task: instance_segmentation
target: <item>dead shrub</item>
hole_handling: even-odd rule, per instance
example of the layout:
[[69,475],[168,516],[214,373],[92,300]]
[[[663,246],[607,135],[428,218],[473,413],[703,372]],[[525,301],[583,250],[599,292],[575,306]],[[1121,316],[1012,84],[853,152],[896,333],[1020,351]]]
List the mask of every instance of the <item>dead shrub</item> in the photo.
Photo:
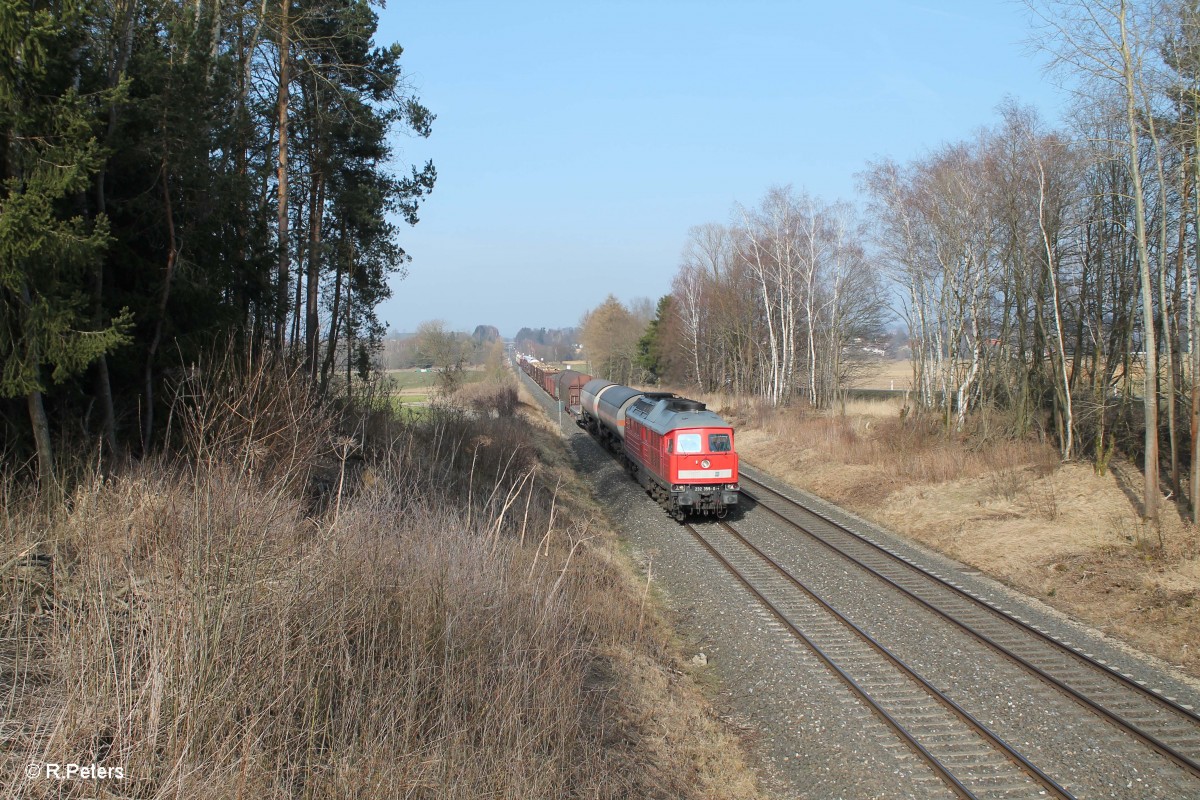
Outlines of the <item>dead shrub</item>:
[[1028,492],[1028,506],[1046,520],[1051,521],[1058,519],[1060,512],[1056,489],[1052,483],[1044,483],[1037,487],[1029,487]]
[[482,382],[466,385],[458,389],[452,397],[452,403],[472,410],[479,414],[501,417],[510,417],[514,415],[519,403],[517,385],[507,376],[500,379],[490,379]]
[[910,455],[936,446],[944,442],[944,429],[941,420],[933,415],[923,414],[910,414],[903,416],[881,421],[876,429],[875,438],[886,451],[897,456]]
[[1019,468],[1004,467],[991,472],[987,475],[988,489],[988,495],[992,497],[1012,501],[1025,492],[1029,482],[1024,470]]
[[932,414],[909,414],[886,417],[841,415],[796,408],[776,410],[766,417],[762,428],[772,434],[776,441],[802,450],[810,449],[844,464],[885,467],[895,483],[889,491],[904,483],[941,483],[996,473],[994,494],[1011,500],[1023,491],[1024,486],[1013,471],[1032,466],[1038,475],[1048,475],[1058,468],[1059,457],[1052,447],[1029,438],[1016,440],[993,438],[984,447],[975,434],[947,434],[943,416]]
[[332,439],[337,420],[332,411],[320,405],[318,396],[299,363],[291,363],[249,351],[244,355],[235,354],[232,343],[221,353],[210,360],[183,370],[175,385],[171,416],[181,427],[184,453],[197,464],[211,466],[220,463],[236,464],[244,471],[267,482],[284,481],[293,490],[303,487],[320,461],[332,454]]
[[[579,616],[568,612],[556,579],[563,560],[557,546],[526,583],[511,580],[512,547],[489,539],[489,519],[469,528],[459,513],[444,506],[422,508],[394,494],[381,493],[342,516],[337,527],[315,532],[294,513],[263,514],[274,502],[242,474],[210,474],[191,485],[140,477],[124,491],[93,494],[88,520],[68,516],[61,530],[80,555],[58,565],[57,603],[41,638],[65,680],[44,728],[21,754],[30,762],[46,752],[65,762],[122,764],[132,777],[122,788],[140,793],[227,796],[249,790],[273,796],[340,797],[423,793],[432,796],[564,796],[581,770],[595,769],[588,732],[578,723],[589,654]],[[124,566],[131,554],[102,543],[116,532],[94,522],[134,517],[163,506],[162,491],[169,493],[165,540],[141,559],[141,582],[132,583]],[[56,796],[61,787],[48,780],[22,784],[22,769],[5,770],[11,794]]]

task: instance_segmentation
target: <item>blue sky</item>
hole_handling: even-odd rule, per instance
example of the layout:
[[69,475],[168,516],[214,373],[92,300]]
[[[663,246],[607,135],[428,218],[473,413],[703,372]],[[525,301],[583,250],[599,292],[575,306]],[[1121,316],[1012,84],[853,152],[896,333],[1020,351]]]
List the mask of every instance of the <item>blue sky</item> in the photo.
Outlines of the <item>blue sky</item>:
[[379,42],[404,45],[403,65],[423,102],[437,115],[431,139],[397,138],[401,163],[435,162],[439,178],[415,228],[404,228],[400,241],[413,258],[407,279],[393,281],[394,297],[380,308],[391,330],[411,331],[423,320],[441,319],[459,331],[490,323],[510,337],[522,326],[570,326],[611,292],[624,301],[668,293],[690,225],[729,221],[734,202],[753,206],[770,186],[789,183],[825,200],[858,200],[854,179],[869,160],[887,156],[903,162],[996,121],[995,107],[1008,95],[1035,107],[1052,123],[1059,116],[1065,97],[1042,72],[1043,57],[1027,47],[1031,22],[1023,4],[1006,0],[809,2],[805,0],[691,0],[585,0],[554,2],[435,0],[393,0],[380,14]]

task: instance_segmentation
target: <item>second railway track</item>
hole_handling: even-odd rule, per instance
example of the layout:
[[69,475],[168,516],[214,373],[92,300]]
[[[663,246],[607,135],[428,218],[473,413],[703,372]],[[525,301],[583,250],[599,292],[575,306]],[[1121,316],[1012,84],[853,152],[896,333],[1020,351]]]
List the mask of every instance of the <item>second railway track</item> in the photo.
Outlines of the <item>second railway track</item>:
[[[727,523],[702,526],[686,525],[694,537],[795,636],[799,639],[930,767],[956,796],[965,798],[1074,797],[1019,752],[801,582]],[[713,531],[724,531],[728,536],[714,536]]]
[[759,508],[805,539],[814,541],[882,585],[960,630],[1070,699],[1117,730],[1170,760],[1189,777],[1180,776],[1194,791],[1186,796],[1200,796],[1200,758],[1200,719],[1192,705],[1187,705],[1110,664],[1083,648],[1051,633],[955,581],[923,566],[900,552],[838,522],[831,514],[809,506],[743,474],[743,494],[749,499],[748,518]]
[[1200,718],[1192,708],[1113,667],[1073,643],[1058,639],[1016,614],[1002,610],[997,604],[938,574],[862,534],[852,531],[817,509],[813,509],[743,474],[743,492],[756,506],[855,565],[859,569],[963,631],[1130,736],[1164,756],[1195,778],[1200,779]]

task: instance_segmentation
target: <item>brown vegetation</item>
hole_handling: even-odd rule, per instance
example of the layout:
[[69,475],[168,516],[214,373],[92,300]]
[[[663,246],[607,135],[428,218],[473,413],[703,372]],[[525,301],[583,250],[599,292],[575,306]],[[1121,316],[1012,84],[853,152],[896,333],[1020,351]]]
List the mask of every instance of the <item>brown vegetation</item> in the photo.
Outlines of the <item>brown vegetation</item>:
[[[649,607],[600,519],[578,496],[561,443],[519,416],[470,414],[447,407],[434,408],[423,423],[404,425],[380,412],[335,419],[290,377],[264,369],[218,390],[215,382],[183,393],[176,413],[188,417],[187,459],[162,457],[80,482],[64,505],[48,514],[11,479],[3,483],[0,519],[0,683],[6,697],[0,741],[0,795],[26,797],[157,796],[208,797],[753,797],[756,792],[730,738],[713,719],[681,669],[669,630]],[[121,766],[126,777],[113,783],[27,778],[25,766],[36,761]]]
[[610,294],[599,306],[586,313],[580,324],[579,338],[587,355],[594,376],[621,383],[630,383],[637,373],[638,353],[638,342],[650,320],[648,316],[639,314],[626,308],[616,297]]
[[457,405],[469,408],[480,414],[502,417],[509,417],[515,414],[519,403],[517,384],[510,374],[497,378],[490,378],[482,382],[465,385],[454,394],[453,399]]

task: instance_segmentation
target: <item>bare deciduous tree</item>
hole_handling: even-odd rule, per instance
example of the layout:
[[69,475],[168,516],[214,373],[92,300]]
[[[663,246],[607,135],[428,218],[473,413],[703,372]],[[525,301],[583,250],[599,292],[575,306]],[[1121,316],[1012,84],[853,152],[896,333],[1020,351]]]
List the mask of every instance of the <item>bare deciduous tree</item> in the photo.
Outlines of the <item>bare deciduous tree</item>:
[[1047,24],[1049,34],[1043,43],[1055,56],[1058,64],[1069,68],[1089,80],[1112,83],[1120,87],[1133,203],[1134,240],[1139,268],[1142,317],[1143,410],[1145,423],[1144,466],[1144,516],[1155,525],[1159,522],[1157,348],[1153,302],[1155,293],[1148,239],[1146,211],[1146,193],[1142,172],[1143,140],[1146,116],[1142,113],[1148,105],[1148,57],[1152,48],[1150,20],[1161,11],[1157,2],[1132,3],[1127,0],[1048,0],[1038,3],[1029,2]]

